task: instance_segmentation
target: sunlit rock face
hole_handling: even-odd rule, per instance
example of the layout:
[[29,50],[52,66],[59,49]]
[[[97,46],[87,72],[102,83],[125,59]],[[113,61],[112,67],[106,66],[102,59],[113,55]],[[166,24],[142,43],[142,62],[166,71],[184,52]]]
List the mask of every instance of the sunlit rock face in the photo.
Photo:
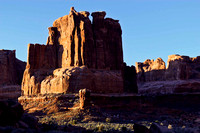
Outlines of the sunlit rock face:
[[188,56],[172,55],[168,55],[167,67],[165,69],[165,65],[164,60],[163,62],[161,58],[159,58],[155,61],[149,59],[142,63],[136,63],[137,78],[139,86],[139,91],[142,93],[146,92],[147,93],[171,93],[178,92],[176,93],[183,92],[200,92],[200,57],[191,58]]
[[85,88],[89,89],[93,92],[104,93],[118,93],[123,91],[123,78],[122,74],[123,66],[123,59],[122,42],[121,33],[122,35],[121,27],[117,20],[114,20],[110,18],[105,18],[106,12],[92,12],[93,22],[90,21],[89,17],[89,12],[78,12],[71,8],[69,15],[64,16],[54,21],[53,27],[49,27],[49,35],[46,45],[32,44],[28,44],[28,57],[26,69],[24,73],[22,84],[22,95],[31,95],[53,93],[60,93],[77,92],[81,89]]
[[17,59],[15,54],[15,50],[0,50],[0,99],[14,98],[18,98],[16,97],[20,96],[20,85],[22,81],[22,79],[23,73],[25,69],[26,63],[21,61]]
[[168,64],[166,74],[166,79],[173,80],[180,80],[195,79],[199,79],[200,77],[200,58],[199,56],[194,58],[190,58],[189,56],[171,55],[169,56],[168,57]]
[[157,58],[155,61],[153,60],[148,59],[144,62],[143,63],[139,62],[136,62],[136,68],[138,81],[141,82],[153,81],[162,80],[164,79],[163,75],[165,71],[166,67],[165,68],[165,63],[161,58]]

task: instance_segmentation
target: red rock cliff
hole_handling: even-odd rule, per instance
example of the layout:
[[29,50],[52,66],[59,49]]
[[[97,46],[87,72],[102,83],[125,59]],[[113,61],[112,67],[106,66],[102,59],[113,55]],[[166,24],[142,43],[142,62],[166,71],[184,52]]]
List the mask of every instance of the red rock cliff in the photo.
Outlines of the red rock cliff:
[[151,60],[146,60],[145,62],[141,63],[136,63],[137,76],[139,87],[139,93],[143,94],[147,93],[148,94],[153,94],[151,93],[157,94],[164,93],[162,94],[173,93],[180,93],[184,92],[184,93],[188,92],[192,93],[196,92],[200,92],[200,57],[191,58],[188,56],[172,55],[168,55],[167,67],[165,69],[165,65],[164,60],[163,62],[161,58],[159,58],[155,61]]
[[22,81],[23,73],[25,69],[26,63],[21,61],[16,58],[15,54],[15,50],[0,50],[0,99],[15,99],[19,97],[20,95],[21,90],[20,89],[20,85]]
[[23,72],[25,68],[26,63],[21,61],[16,58],[15,54],[15,50],[11,51],[13,50],[0,50],[0,71],[1,69],[0,74],[0,86],[3,85],[12,85],[21,84]]
[[28,44],[28,59],[26,69],[24,73],[22,85],[22,95],[33,95],[41,93],[43,94],[48,93],[59,93],[76,92],[80,89],[86,88],[92,90],[93,92],[114,93],[123,91],[123,79],[122,75],[123,59],[122,42],[121,33],[122,35],[121,27],[117,20],[114,20],[110,18],[104,18],[106,14],[105,12],[98,12],[92,13],[93,19],[92,24],[89,18],[89,12],[76,12],[72,7],[69,14],[54,21],[53,27],[49,27],[49,35],[46,45],[32,44]]

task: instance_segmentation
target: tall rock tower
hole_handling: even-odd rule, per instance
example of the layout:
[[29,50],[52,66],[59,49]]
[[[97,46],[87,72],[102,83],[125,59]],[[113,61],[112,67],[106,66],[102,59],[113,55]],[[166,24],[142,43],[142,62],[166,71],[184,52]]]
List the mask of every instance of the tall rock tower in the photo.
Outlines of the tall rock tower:
[[114,20],[110,18],[105,18],[106,12],[92,12],[93,22],[90,21],[89,16],[89,12],[76,12],[72,6],[69,14],[54,21],[53,27],[49,27],[49,36],[46,45],[34,44],[28,44],[28,57],[26,69],[24,73],[22,84],[22,95],[29,95],[53,93],[60,93],[77,92],[81,89],[86,88],[98,93],[117,93],[123,91],[123,84],[122,69],[123,65],[122,34],[121,27],[117,20]]

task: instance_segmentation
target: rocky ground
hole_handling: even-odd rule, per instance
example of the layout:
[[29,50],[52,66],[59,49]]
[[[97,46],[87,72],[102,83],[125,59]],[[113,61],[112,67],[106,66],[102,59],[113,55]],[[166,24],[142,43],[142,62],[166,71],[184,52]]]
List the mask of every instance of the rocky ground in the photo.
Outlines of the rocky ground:
[[146,126],[149,129],[152,123],[156,123],[160,125],[165,126],[174,131],[182,133],[183,132],[192,132],[196,131],[196,132],[200,129],[199,124],[200,113],[199,112],[187,111],[178,110],[174,109],[165,109],[165,113],[162,111],[157,112],[141,111],[141,112],[117,110],[100,110],[93,108],[91,108],[84,111],[77,110],[61,112],[49,115],[36,116],[39,118],[39,122],[42,124],[52,125],[56,130],[63,130],[63,128],[67,125],[71,125],[77,128],[82,128],[85,130],[92,131],[97,132],[95,131],[101,132],[106,131],[111,132],[120,132],[124,130],[128,131],[129,132],[133,132],[134,130],[133,126],[136,123]]
[[[182,133],[200,133],[200,114],[199,103],[195,101],[189,104],[185,101],[182,101],[186,104],[183,107],[177,99],[177,103],[171,104],[169,99],[169,104],[164,103],[160,100],[163,104],[155,104],[152,106],[149,102],[145,102],[145,100],[140,100],[140,102],[135,100],[138,104],[129,101],[124,97],[119,99],[126,99],[126,100],[119,102],[115,97],[107,98],[104,94],[103,99],[97,96],[91,100],[91,106],[86,108],[83,110],[79,110],[79,99],[77,94],[70,94],[72,95],[42,96],[30,102],[21,100],[23,101],[22,104],[26,112],[38,118],[39,126],[38,124],[39,129],[43,132],[50,132],[54,131],[65,132],[133,132],[137,133],[136,129],[138,125],[140,126],[144,125],[148,129],[155,124],[159,126],[167,128],[167,132]],[[154,100],[148,99],[150,101]]]

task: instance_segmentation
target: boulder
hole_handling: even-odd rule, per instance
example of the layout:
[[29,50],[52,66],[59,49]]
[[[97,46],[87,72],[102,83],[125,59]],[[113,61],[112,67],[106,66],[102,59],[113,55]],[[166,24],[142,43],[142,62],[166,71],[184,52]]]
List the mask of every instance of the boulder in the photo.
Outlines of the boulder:
[[150,133],[150,130],[145,126],[140,124],[136,124],[136,122],[133,127],[134,131],[134,133]]
[[15,133],[29,132],[31,133],[40,132],[42,131],[38,130],[38,120],[36,117],[32,116],[29,114],[24,113],[23,106],[14,100],[0,100],[0,132],[3,133],[8,133],[6,132],[12,133],[10,132]]
[[173,131],[164,126],[161,126],[156,123],[153,123],[150,128],[150,133],[175,133]]
[[8,100],[10,101],[0,101],[0,126],[4,126],[13,125],[19,121],[22,116],[24,112],[23,107],[18,103],[12,100]]
[[36,129],[38,125],[38,118],[26,113],[25,112],[21,118],[21,121],[26,124],[27,124],[28,127],[34,129]]

